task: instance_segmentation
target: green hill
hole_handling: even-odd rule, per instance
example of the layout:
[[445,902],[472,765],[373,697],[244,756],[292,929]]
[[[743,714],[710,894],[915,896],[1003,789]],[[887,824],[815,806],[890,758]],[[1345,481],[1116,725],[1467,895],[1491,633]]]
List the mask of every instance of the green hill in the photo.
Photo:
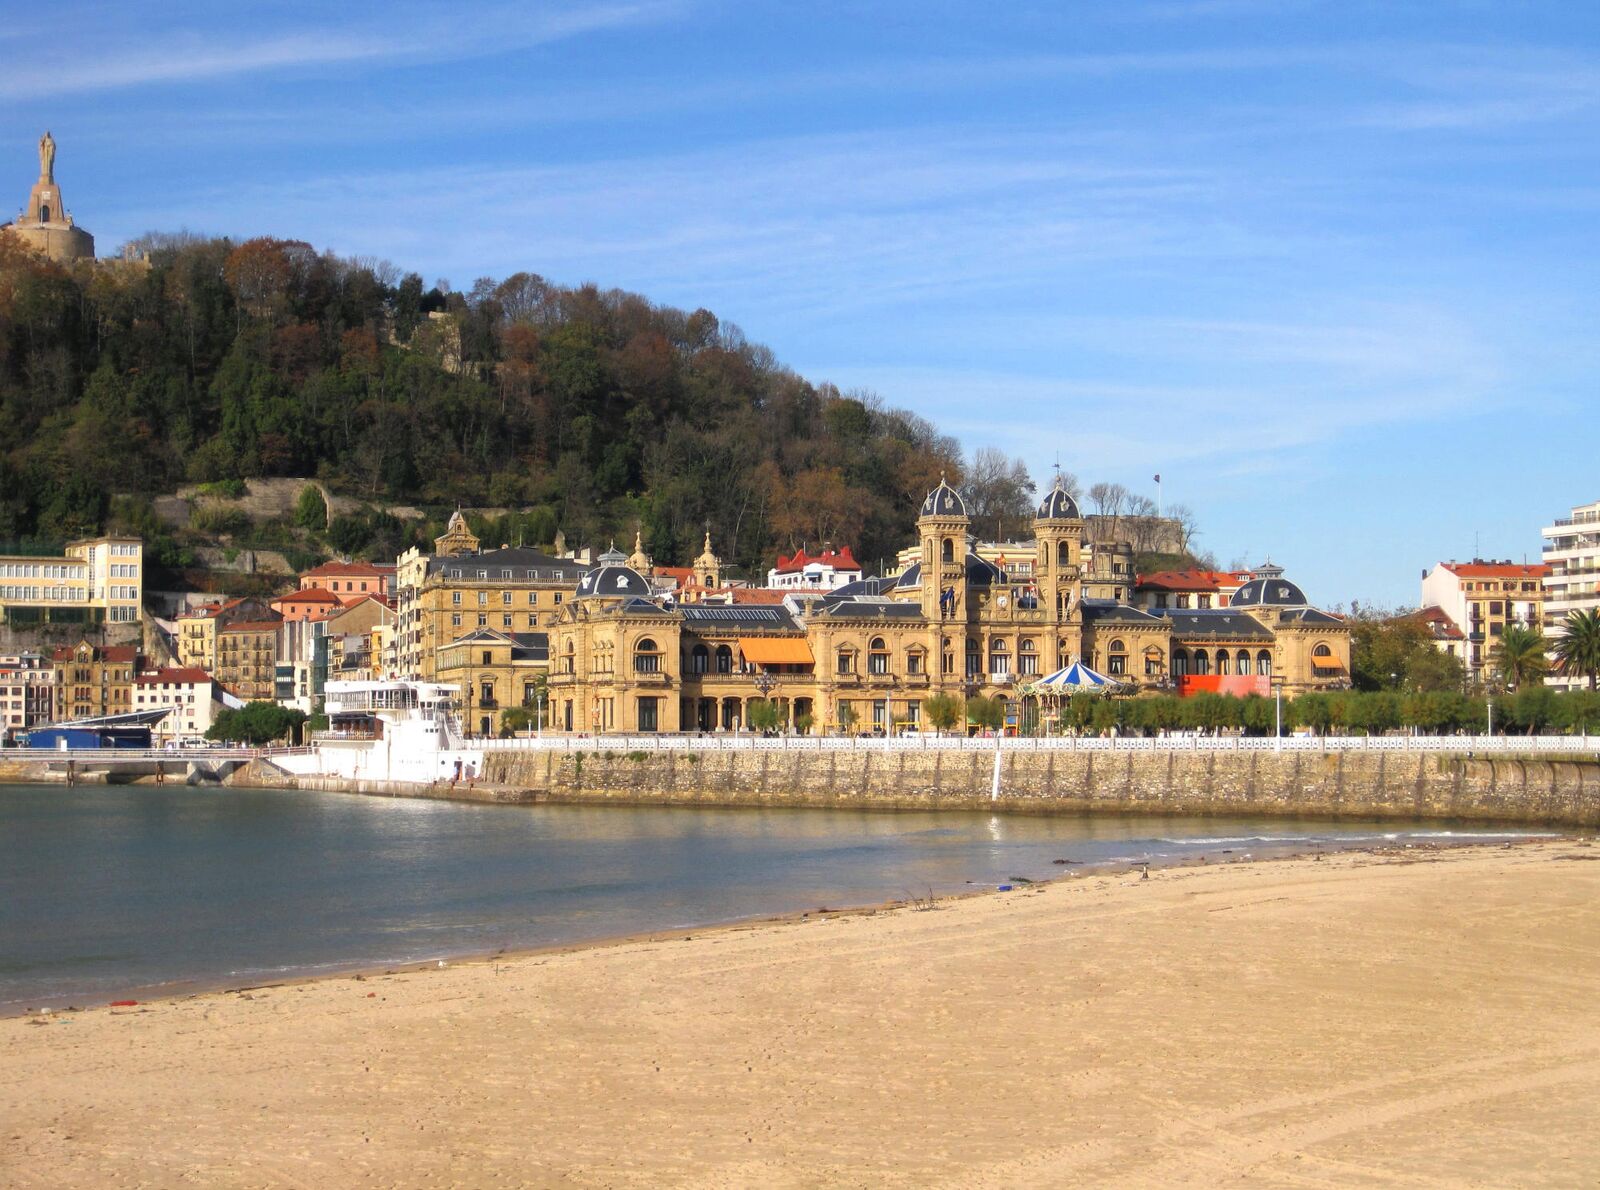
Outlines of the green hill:
[[[487,541],[551,542],[559,528],[573,542],[631,541],[635,524],[663,563],[693,555],[708,524],[725,559],[763,572],[777,549],[829,541],[852,544],[864,560],[889,556],[910,538],[917,502],[944,470],[960,475],[959,445],[919,417],[804,380],[711,313],[658,307],[638,295],[590,286],[563,289],[527,273],[445,294],[385,265],[322,254],[297,241],[150,237],[147,263],[51,265],[0,235],[0,540],[63,539],[104,529],[139,532],[151,542],[153,560],[171,570],[192,566],[203,546],[279,550],[293,565],[333,549],[383,559],[438,532],[444,514],[458,505],[511,510],[480,527]],[[316,477],[345,509],[328,524],[313,510],[262,519],[228,509],[242,478]],[[156,502],[186,484],[210,485],[187,519],[158,514]],[[384,511],[392,504],[416,506],[421,519]]]

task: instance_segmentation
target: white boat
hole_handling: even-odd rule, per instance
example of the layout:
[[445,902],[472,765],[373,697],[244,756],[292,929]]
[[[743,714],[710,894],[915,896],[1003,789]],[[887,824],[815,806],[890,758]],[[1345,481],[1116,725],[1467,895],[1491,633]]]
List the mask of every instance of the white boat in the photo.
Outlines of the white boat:
[[313,734],[311,752],[274,758],[276,765],[292,775],[335,777],[361,781],[429,783],[473,779],[483,774],[483,750],[470,747],[454,714],[458,687],[418,681],[328,681],[324,693],[328,729]]

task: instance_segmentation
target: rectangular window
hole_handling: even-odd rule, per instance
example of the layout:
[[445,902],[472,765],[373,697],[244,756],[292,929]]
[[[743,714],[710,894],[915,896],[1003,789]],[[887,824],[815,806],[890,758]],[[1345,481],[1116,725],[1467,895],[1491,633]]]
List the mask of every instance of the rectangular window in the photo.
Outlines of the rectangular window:
[[481,590],[477,592],[477,602],[479,606],[486,606],[488,602],[488,592]]
[[1108,660],[1108,674],[1115,676],[1126,675],[1126,654],[1110,654]]
[[1212,597],[1208,594],[1202,594],[1198,596],[1198,607],[1202,609],[1208,609],[1212,607]]
[[562,603],[563,599],[563,593],[557,592],[553,595],[554,603],[558,605]]
[[533,628],[537,627],[537,615],[530,613],[527,618],[529,628]]
[[538,602],[538,591],[529,591],[528,593],[527,602],[529,606],[537,606]]
[[1176,600],[1176,607],[1182,609],[1186,609],[1190,607],[1190,596],[1185,593],[1177,595]]
[[487,615],[484,613],[479,613],[477,617],[477,627],[487,627]]
[[654,732],[658,730],[657,699],[652,697],[638,699],[638,709],[639,731],[644,732]]
[[886,700],[874,700],[872,704],[873,727],[880,732],[884,730],[887,724],[887,710],[888,704]]
[[840,674],[850,674],[854,672],[854,654],[847,651],[840,651],[837,655],[837,672]]
[[513,600],[513,594],[510,590],[502,592],[502,605],[510,605]]
[[907,654],[907,673],[910,675],[920,675],[923,671],[923,658],[922,654],[914,651]]
[[502,615],[502,627],[509,629],[513,627],[513,616],[509,612]]
[[460,606],[462,603],[462,592],[458,591],[453,591],[451,601],[453,606]]
[[876,652],[869,654],[869,673],[875,675],[884,675],[888,673],[888,654]]
[[492,652],[488,650],[484,650],[481,654],[483,665],[488,666],[493,664],[493,659]]

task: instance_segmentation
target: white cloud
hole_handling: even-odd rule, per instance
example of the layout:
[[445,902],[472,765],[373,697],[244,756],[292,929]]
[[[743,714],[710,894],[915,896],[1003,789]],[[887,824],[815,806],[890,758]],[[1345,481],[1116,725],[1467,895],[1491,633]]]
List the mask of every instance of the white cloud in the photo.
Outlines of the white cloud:
[[588,7],[534,9],[496,5],[491,11],[475,10],[467,20],[456,8],[396,9],[369,20],[284,35],[253,36],[229,32],[196,33],[176,31],[127,38],[99,48],[74,40],[68,53],[53,53],[48,45],[35,54],[17,53],[22,63],[0,76],[0,98],[27,99],[155,84],[187,82],[274,70],[314,68],[340,64],[442,61],[502,53],[587,34],[657,22],[681,14],[685,5],[677,0],[644,0]]

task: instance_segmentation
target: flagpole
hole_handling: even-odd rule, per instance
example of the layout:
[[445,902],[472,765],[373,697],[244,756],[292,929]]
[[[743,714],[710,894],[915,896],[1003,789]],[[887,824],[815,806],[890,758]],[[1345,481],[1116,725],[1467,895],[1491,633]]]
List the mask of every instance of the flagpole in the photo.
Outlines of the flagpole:
[[1163,506],[1162,501],[1162,483],[1161,476],[1158,472],[1154,477],[1157,487],[1158,519],[1161,519]]

